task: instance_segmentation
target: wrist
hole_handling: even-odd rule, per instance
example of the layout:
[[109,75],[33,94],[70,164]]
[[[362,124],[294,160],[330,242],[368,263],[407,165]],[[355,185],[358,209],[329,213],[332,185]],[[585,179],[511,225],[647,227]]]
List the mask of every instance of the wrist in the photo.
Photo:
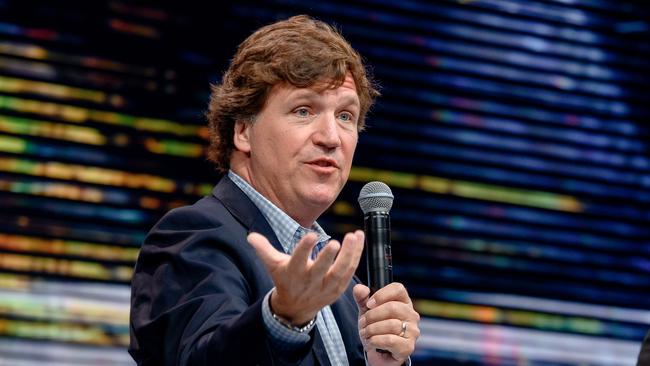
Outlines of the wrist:
[[315,319],[317,312],[304,313],[291,309],[287,309],[283,304],[277,293],[277,289],[270,294],[269,304],[271,313],[279,322],[284,323],[293,327],[301,328],[316,320]]
[[279,316],[271,311],[272,317],[279,323],[286,328],[296,332],[303,333],[309,333],[314,326],[316,322],[316,317],[313,318],[305,324],[295,325],[287,320]]

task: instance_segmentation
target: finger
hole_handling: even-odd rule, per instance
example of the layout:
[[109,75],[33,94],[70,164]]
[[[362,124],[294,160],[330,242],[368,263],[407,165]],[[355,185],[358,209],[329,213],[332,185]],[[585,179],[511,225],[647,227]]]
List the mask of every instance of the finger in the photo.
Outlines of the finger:
[[370,324],[389,319],[399,319],[405,321],[413,322],[417,323],[419,320],[419,314],[408,304],[396,301],[390,301],[368,310],[364,315],[366,324]]
[[392,357],[398,360],[403,360],[413,353],[415,345],[415,340],[401,337],[397,335],[390,334],[388,335],[376,335],[366,339],[365,344],[371,349],[378,349],[385,350],[391,353]]
[[289,273],[297,274],[304,273],[307,264],[311,256],[313,249],[317,242],[317,235],[311,232],[303,236],[303,237],[299,242],[294,249],[288,267]]
[[370,289],[366,286],[362,284],[356,284],[353,289],[353,295],[357,304],[360,316],[364,314],[368,309],[366,306],[366,303],[369,297]]
[[[402,331],[402,327],[403,321],[396,319],[389,319],[381,321],[370,324],[363,328],[359,330],[359,334],[361,338],[370,338],[377,335],[396,335],[401,336]],[[406,331],[403,337],[406,337]],[[407,323],[407,331],[408,329],[408,321]]]
[[322,278],[327,272],[332,265],[341,246],[338,241],[332,240],[325,245],[325,246],[319,253],[312,266],[310,272],[313,278]]
[[362,243],[359,243],[359,236],[355,233],[347,233],[344,238],[342,246],[337,257],[325,277],[325,282],[328,288],[332,288],[340,295],[347,288],[356,268],[357,268],[363,247]]
[[256,252],[259,258],[260,258],[267,268],[272,269],[276,267],[278,263],[288,259],[286,254],[280,252],[275,249],[266,237],[258,233],[252,232],[247,237],[248,242],[252,245]]
[[386,303],[391,301],[395,301],[402,302],[406,304],[412,305],[412,302],[405,287],[401,283],[397,282],[393,282],[378,290],[369,300],[367,306],[371,309],[381,304]]
[[362,231],[358,230],[354,233],[347,233],[344,237],[341,249],[330,271],[336,274],[347,282],[351,277],[358,265],[363,249],[363,241],[364,237]]

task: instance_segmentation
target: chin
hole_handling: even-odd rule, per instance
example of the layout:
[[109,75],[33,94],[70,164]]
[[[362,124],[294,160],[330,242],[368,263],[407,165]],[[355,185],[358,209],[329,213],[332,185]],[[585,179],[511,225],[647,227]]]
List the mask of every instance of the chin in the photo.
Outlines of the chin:
[[336,199],[338,196],[339,190],[335,190],[328,187],[328,189],[319,189],[313,190],[307,195],[307,199],[312,205],[317,206],[322,206],[324,210],[328,208]]
[[337,196],[328,195],[326,196],[312,196],[308,199],[311,204],[315,206],[322,206],[324,210],[325,209],[326,209],[335,201],[336,197]]

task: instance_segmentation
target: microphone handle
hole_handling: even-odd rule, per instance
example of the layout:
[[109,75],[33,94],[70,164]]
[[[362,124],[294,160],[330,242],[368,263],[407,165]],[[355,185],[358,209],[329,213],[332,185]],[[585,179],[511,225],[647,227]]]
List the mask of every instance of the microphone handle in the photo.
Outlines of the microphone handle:
[[387,285],[393,281],[392,270],[392,257],[390,233],[390,217],[388,212],[375,211],[367,213],[364,217],[364,226],[366,238],[366,254],[368,281],[368,286],[373,294],[379,289]]
[[[387,285],[393,281],[392,270],[392,256],[390,234],[390,217],[388,212],[381,212],[375,211],[367,213],[364,217],[364,228],[366,240],[366,254],[368,281],[368,286],[371,290],[370,295],[374,294],[378,290]],[[375,349],[380,353],[389,353],[388,351],[381,349]]]

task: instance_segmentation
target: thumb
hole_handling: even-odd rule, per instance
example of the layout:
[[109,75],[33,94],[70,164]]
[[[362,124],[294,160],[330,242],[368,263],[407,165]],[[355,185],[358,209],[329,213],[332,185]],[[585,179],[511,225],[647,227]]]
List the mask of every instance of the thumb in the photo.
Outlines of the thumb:
[[356,284],[353,289],[353,295],[357,304],[360,315],[364,314],[368,309],[366,303],[369,297],[370,293],[370,289],[366,286],[362,284]]
[[247,236],[247,240],[255,250],[258,256],[267,267],[268,268],[274,268],[277,264],[277,263],[281,262],[286,254],[281,253],[275,249],[265,236],[258,233],[252,232]]

